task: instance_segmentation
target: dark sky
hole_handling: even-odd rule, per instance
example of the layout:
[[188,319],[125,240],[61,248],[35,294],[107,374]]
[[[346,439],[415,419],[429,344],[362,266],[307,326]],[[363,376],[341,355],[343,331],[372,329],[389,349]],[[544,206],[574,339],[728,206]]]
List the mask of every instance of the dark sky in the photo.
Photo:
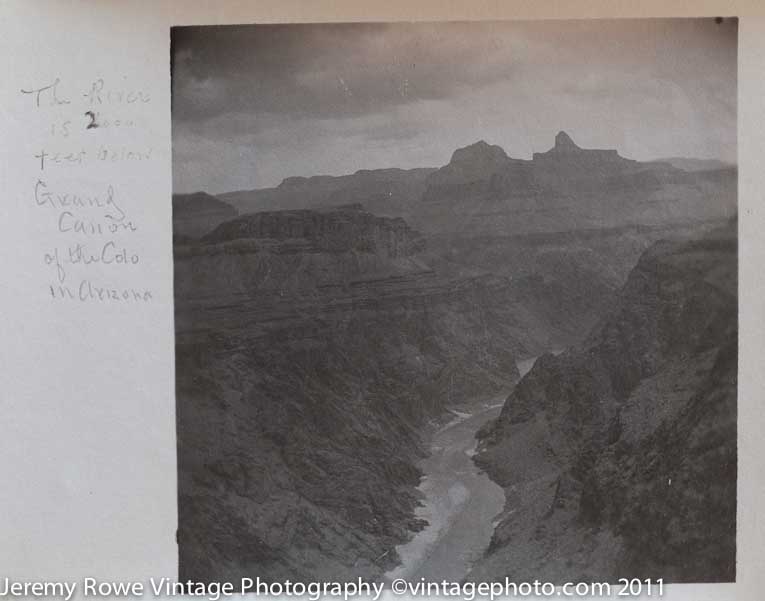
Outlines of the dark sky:
[[582,147],[617,148],[623,156],[640,159],[680,156],[736,160],[736,77],[737,23],[729,19],[655,19],[643,20],[215,26],[173,29],[173,134],[174,190],[219,192],[273,186],[289,175],[346,174],[362,168],[440,166],[447,162],[455,149],[481,139],[502,146],[512,157],[525,158],[551,147],[556,131],[565,129]]

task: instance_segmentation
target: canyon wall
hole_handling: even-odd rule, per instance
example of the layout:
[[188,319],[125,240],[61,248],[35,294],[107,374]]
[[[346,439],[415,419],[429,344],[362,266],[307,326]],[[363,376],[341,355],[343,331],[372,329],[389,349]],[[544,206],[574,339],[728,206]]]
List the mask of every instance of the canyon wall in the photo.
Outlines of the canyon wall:
[[[417,238],[400,220],[377,220],[345,207],[335,211],[255,215],[225,223],[199,241],[176,246],[176,379],[179,473],[179,544],[181,577],[227,581],[257,573],[262,578],[346,579],[361,576],[377,578],[397,563],[395,548],[423,524],[414,517],[424,432],[448,417],[448,408],[506,393],[517,379],[516,359],[546,345],[519,315],[508,281],[486,274],[463,276],[435,272],[408,242]],[[340,244],[331,236],[340,218],[351,220],[355,234]],[[301,233],[310,245],[296,244]],[[391,232],[399,238],[391,247]]]
[[735,221],[696,240],[656,243],[642,255],[610,309],[584,341],[559,355],[544,354],[508,397],[499,418],[481,430],[478,462],[506,491],[506,505],[487,553],[475,566],[469,578],[479,581],[507,576],[516,580],[535,578],[553,581],[630,578],[663,578],[669,582],[731,581],[735,579],[737,307],[737,250]]

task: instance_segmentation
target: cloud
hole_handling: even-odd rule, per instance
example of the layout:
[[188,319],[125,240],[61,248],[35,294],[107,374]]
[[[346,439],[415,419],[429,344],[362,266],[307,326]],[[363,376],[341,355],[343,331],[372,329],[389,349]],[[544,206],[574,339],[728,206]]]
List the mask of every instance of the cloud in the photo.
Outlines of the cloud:
[[279,112],[305,116],[328,117],[349,116],[381,111],[391,107],[424,100],[445,98],[462,88],[481,85],[512,76],[513,66],[534,44],[521,30],[498,23],[405,24],[359,24],[186,27],[173,29],[174,64],[173,68],[174,108],[178,120],[209,118],[227,112]]
[[710,19],[645,19],[641,20],[285,25],[187,27],[173,28],[173,134],[176,189],[217,191],[277,184],[285,176],[350,172],[365,167],[439,165],[446,161],[456,147],[483,138],[503,146],[513,156],[529,156],[534,151],[548,148],[557,129],[571,130],[582,145],[616,148],[636,158],[675,155],[710,156],[735,160],[736,84],[736,21],[727,20],[721,25]]

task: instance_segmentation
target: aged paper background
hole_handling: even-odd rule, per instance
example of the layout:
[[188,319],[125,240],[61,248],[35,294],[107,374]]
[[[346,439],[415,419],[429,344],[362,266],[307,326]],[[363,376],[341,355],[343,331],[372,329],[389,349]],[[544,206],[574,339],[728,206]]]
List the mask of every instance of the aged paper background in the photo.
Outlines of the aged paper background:
[[[24,0],[0,2],[0,53],[3,63],[0,180],[4,183],[0,215],[3,275],[0,327],[3,365],[0,510],[0,575],[14,578],[71,579],[94,576],[104,579],[141,579],[176,575],[176,488],[173,353],[169,29],[172,25],[253,22],[689,16],[740,16],[739,121],[740,319],[738,581],[735,585],[670,585],[666,597],[673,600],[761,599],[764,591],[765,522],[762,517],[765,465],[762,355],[765,336],[765,241],[760,233],[765,230],[765,7],[758,2],[674,1],[446,2],[263,1],[257,2],[33,2]],[[73,186],[86,179],[89,186],[118,186],[140,228],[133,239],[141,254],[140,280],[128,283],[152,289],[154,302],[139,305],[55,304],[42,293],[49,269],[40,259],[50,240],[50,228],[29,198],[38,173],[39,125],[19,89],[41,86],[58,78],[72,89],[85,89],[97,78],[145,89],[153,97],[128,143],[151,148],[151,160],[125,166],[119,163],[66,172]]]

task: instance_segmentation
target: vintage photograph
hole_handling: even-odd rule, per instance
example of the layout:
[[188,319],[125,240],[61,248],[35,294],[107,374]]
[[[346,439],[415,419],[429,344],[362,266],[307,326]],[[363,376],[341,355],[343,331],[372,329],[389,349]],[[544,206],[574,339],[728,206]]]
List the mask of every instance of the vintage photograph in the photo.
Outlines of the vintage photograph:
[[213,582],[258,577],[266,581],[420,580],[439,581],[615,581],[621,578],[661,579],[665,582],[735,582],[737,458],[737,18],[295,24],[174,27],[171,33],[175,332],[179,578]]

